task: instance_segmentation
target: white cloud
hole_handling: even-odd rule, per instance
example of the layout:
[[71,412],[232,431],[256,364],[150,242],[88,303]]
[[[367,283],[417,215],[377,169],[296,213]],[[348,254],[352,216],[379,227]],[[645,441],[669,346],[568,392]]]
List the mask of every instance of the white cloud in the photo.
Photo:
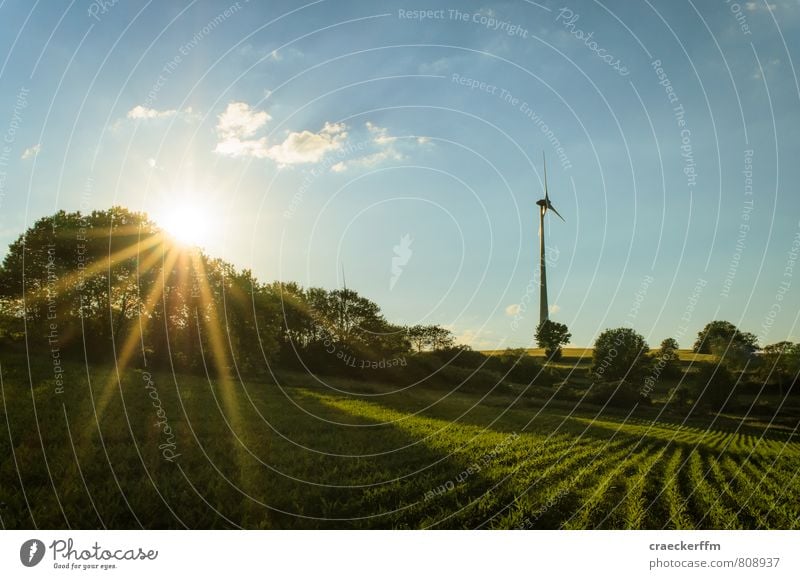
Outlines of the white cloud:
[[373,138],[373,142],[379,145],[389,144],[395,141],[397,137],[393,137],[388,134],[388,129],[384,127],[380,127],[368,121],[367,120],[366,125],[369,132],[374,135]]
[[281,165],[319,162],[328,152],[339,149],[347,136],[346,127],[343,123],[326,123],[318,133],[307,130],[299,132],[290,132],[282,143],[270,146],[266,137],[256,138],[256,134],[271,120],[271,116],[264,111],[258,111],[245,102],[234,102],[229,104],[224,112],[220,115],[216,128],[219,139],[214,151],[219,154],[232,157],[270,158]]
[[291,132],[282,144],[269,147],[268,156],[279,164],[284,165],[303,163],[312,163],[320,161],[327,153],[339,149],[347,136],[346,127],[341,123],[334,124],[326,122],[322,130],[316,133],[306,130],[299,132]]
[[218,118],[218,123],[216,129],[222,139],[230,138],[243,139],[252,136],[271,119],[270,115],[264,111],[260,111],[254,110],[249,104],[242,102],[233,102],[228,104],[227,108]]
[[[174,116],[180,112],[175,109],[166,110],[160,111],[156,109],[146,107],[138,104],[127,113],[127,118],[137,120],[146,120],[151,119],[166,118]],[[191,109],[187,109],[188,112],[191,112]]]
[[451,59],[446,57],[445,57],[429,63],[422,63],[418,68],[420,74],[436,75],[440,75],[444,72],[449,70],[452,66]]
[[755,2],[751,1],[745,3],[745,8],[749,11],[759,11],[763,10],[774,11],[777,7],[777,5],[773,3],[772,4],[761,2]]
[[237,157],[248,156],[258,158],[267,158],[269,155],[266,138],[264,137],[254,140],[242,140],[236,137],[228,137],[218,142],[213,152],[226,156]]
[[399,161],[405,158],[401,153],[392,148],[380,151],[361,157],[347,161],[341,161],[332,166],[331,170],[338,173],[343,172],[350,168],[357,167],[371,167],[390,159]]
[[256,47],[249,43],[241,46],[237,51],[238,55],[249,60],[280,62],[286,59],[293,59],[304,56],[304,53],[295,47],[290,47],[280,50],[263,47]]
[[41,144],[37,144],[24,150],[22,154],[21,159],[26,160],[37,156],[41,150]]
[[761,66],[756,68],[753,73],[752,78],[756,80],[761,80],[765,73],[767,76],[773,75],[777,72],[780,67],[781,63],[780,59],[773,58],[769,60],[764,62]]
[[[390,135],[388,128],[379,126],[367,120],[365,125],[371,137],[371,143],[379,150],[364,156],[349,160],[341,161],[332,166],[331,170],[338,173],[343,172],[350,168],[359,167],[371,167],[388,160],[401,161],[407,157],[394,146],[398,141],[398,137]],[[417,142],[423,145],[424,141],[419,140],[425,138],[418,138]]]
[[219,154],[232,157],[248,156],[258,158],[264,158],[268,156],[266,137],[255,139],[251,138],[271,119],[270,115],[264,111],[255,110],[249,104],[242,102],[230,102],[223,113],[219,115],[216,129],[219,139],[214,151]]
[[521,308],[520,304],[509,304],[505,309],[505,311],[506,315],[510,316],[514,316],[518,315],[521,309]]

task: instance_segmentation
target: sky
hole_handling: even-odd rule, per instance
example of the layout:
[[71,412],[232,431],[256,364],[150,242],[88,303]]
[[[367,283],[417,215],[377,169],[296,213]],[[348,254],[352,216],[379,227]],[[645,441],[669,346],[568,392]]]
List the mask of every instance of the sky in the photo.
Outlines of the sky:
[[790,1],[498,2],[291,1],[80,1],[53,3],[0,0],[0,253],[37,219],[60,210],[83,211],[121,205],[147,212],[175,234],[188,234],[208,251],[267,281],[279,279],[328,288],[347,286],[378,303],[390,322],[444,325],[463,342],[479,349],[531,346],[538,319],[538,200],[543,193],[543,154],[551,200],[564,222],[548,212],[545,226],[551,318],[569,326],[574,346],[590,346],[605,328],[633,327],[654,346],[669,336],[688,348],[705,322],[724,318],[757,335],[762,345],[788,339],[800,342],[800,193],[800,87],[795,66],[799,49],[800,2]]

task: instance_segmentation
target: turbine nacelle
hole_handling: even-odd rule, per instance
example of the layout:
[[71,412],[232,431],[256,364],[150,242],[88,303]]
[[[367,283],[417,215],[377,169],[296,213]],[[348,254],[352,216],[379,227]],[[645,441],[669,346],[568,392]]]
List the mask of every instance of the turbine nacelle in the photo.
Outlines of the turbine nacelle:
[[540,200],[536,202],[539,206],[543,208],[545,212],[549,210],[553,211],[561,220],[565,222],[565,220],[552,205],[549,200],[549,198],[545,198]]
[[565,220],[558,212],[553,206],[551,202],[550,202],[547,185],[546,166],[544,162],[544,156],[543,154],[544,176],[544,180],[545,198],[537,201],[536,204],[543,208],[543,214],[548,210],[552,210],[561,220],[565,222]]

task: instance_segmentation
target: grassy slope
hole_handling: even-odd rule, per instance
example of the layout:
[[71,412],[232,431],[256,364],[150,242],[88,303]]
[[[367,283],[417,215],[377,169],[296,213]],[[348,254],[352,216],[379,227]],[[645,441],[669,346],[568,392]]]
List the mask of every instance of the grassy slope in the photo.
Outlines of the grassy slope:
[[68,366],[65,394],[55,394],[49,368],[34,368],[32,391],[25,366],[4,361],[0,415],[0,523],[7,528],[191,527],[311,528],[528,527],[539,528],[798,527],[800,445],[776,430],[743,427],[732,417],[712,424],[655,422],[648,415],[631,418],[587,407],[577,410],[568,403],[551,404],[510,394],[488,396],[417,388],[395,393],[386,386],[337,380],[323,385],[303,375],[282,375],[281,384],[249,383],[220,387],[216,380],[158,373],[152,377],[159,401],[175,434],[178,457],[173,463],[163,459],[158,446],[166,441],[141,371],[126,370],[118,383],[115,369]]

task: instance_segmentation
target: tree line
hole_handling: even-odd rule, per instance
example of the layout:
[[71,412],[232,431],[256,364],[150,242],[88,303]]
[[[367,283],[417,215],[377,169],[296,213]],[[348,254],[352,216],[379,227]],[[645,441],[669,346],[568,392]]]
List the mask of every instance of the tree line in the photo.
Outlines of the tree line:
[[[50,359],[101,362],[115,360],[129,366],[172,369],[185,372],[261,375],[278,368],[370,378],[380,372],[381,379],[411,383],[434,376],[443,385],[463,385],[483,391],[510,383],[552,385],[561,379],[558,361],[571,335],[566,325],[548,320],[538,326],[534,339],[545,351],[545,364],[519,349],[488,356],[456,343],[451,331],[439,325],[401,326],[387,320],[376,303],[350,289],[305,288],[294,282],[259,282],[250,271],[176,244],[144,214],[115,207],[86,214],[62,211],[39,220],[11,244],[0,268],[0,343],[23,345],[29,353]],[[692,363],[688,369],[679,363],[677,341],[668,337],[654,354],[643,337],[631,328],[606,329],[596,340],[588,373],[593,382],[590,400],[625,405],[649,400],[657,385],[667,379],[678,382],[669,395],[678,405],[697,400],[710,407],[721,407],[737,384],[769,384],[782,394],[791,390],[800,373],[800,345],[783,341],[760,348],[755,336],[726,321],[713,321],[700,331],[692,350],[699,354],[710,354],[713,361]]]
[[678,342],[673,337],[663,340],[658,350],[652,352],[644,337],[631,328],[620,328],[603,331],[597,339],[593,349],[590,376],[597,381],[597,387],[591,397],[596,401],[619,406],[650,402],[653,392],[660,382],[667,380],[674,385],[668,392],[668,401],[680,408],[690,404],[714,412],[736,405],[737,394],[777,394],[781,398],[791,393],[797,394],[796,384],[800,379],[800,344],[784,341],[760,347],[754,334],[742,331],[729,321],[711,321],[699,331],[692,348],[692,353],[708,355],[684,364],[680,363]]
[[60,356],[97,362],[128,357],[134,364],[199,372],[211,365],[245,374],[262,373],[270,364],[321,371],[376,368],[407,363],[404,356],[453,349],[455,338],[449,330],[436,325],[399,326],[386,320],[377,304],[351,289],[304,288],[293,282],[259,282],[248,269],[239,270],[223,260],[211,258],[202,251],[178,246],[144,214],[117,207],[88,214],[61,212],[41,219],[11,244],[0,268],[0,338],[25,342],[30,351],[58,351]]

